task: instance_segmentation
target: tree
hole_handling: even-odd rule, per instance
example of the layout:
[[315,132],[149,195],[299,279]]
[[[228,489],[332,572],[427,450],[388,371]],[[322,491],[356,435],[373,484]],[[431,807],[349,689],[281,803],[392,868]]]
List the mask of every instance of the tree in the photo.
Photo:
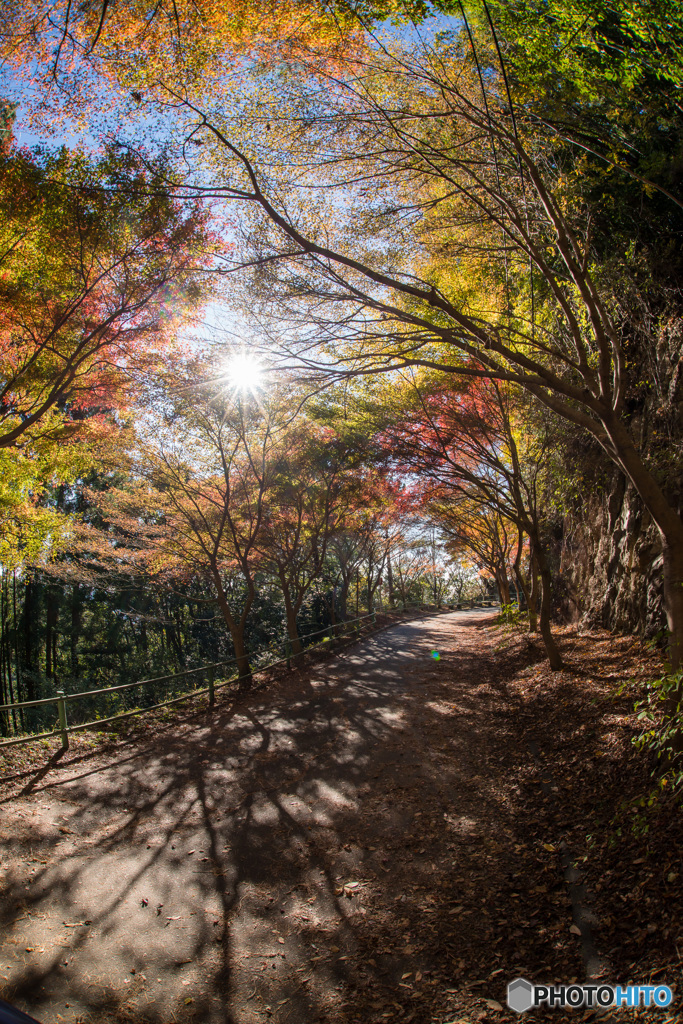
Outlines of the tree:
[[[550,414],[537,415],[522,391],[489,380],[463,381],[458,388],[449,387],[451,380],[442,376],[419,383],[414,376],[405,375],[405,388],[392,390],[392,398],[383,411],[381,439],[388,456],[403,473],[420,473],[420,498],[453,541],[475,553],[481,564],[493,574],[503,604],[510,604],[509,577],[514,573],[520,579],[525,536],[530,539],[532,565],[538,568],[541,580],[540,630],[552,669],[562,668],[562,661],[551,631],[552,586],[550,566],[543,534],[543,507],[554,436]],[[533,603],[528,587],[523,587],[530,609]]]
[[40,126],[53,131],[67,116],[82,128],[87,116],[91,126],[112,114],[120,126],[124,111],[134,120],[142,110],[143,131],[149,131],[149,105],[160,82],[201,96],[225,86],[225,67],[248,67],[262,77],[287,70],[288,66],[307,59],[333,67],[341,57],[362,47],[362,20],[420,17],[427,8],[423,0],[361,0],[352,7],[343,0],[321,4],[311,0],[285,0],[277,5],[250,0],[175,0],[169,8],[150,0],[103,0],[77,5],[67,0],[39,0],[30,6],[3,0],[0,4],[0,58],[26,87],[22,99]]
[[251,685],[251,670],[245,636],[248,618],[256,596],[256,574],[263,561],[260,548],[266,529],[266,518],[272,511],[268,503],[283,453],[280,411],[275,403],[268,407],[218,394],[202,394],[198,391],[176,397],[173,425],[143,445],[140,468],[148,484],[133,488],[133,508],[147,508],[160,532],[150,555],[158,576],[166,577],[166,585],[185,586],[197,577],[210,587],[231,637],[241,686]]
[[[398,508],[396,489],[386,475],[374,467],[357,472],[354,487],[354,507],[350,511],[345,529],[334,533],[328,545],[328,560],[330,564],[330,576],[338,589],[338,601],[342,617],[346,617],[350,587],[353,577],[364,579],[367,612],[373,611],[376,595],[381,589],[387,567]],[[371,437],[366,437],[356,450],[355,458],[361,457],[366,466],[377,458]]]
[[0,449],[48,438],[61,441],[92,426],[93,416],[126,403],[125,391],[140,368],[167,345],[181,311],[201,294],[195,274],[201,262],[199,249],[206,244],[205,219],[196,204],[180,205],[162,185],[159,169],[153,173],[129,155],[111,151],[96,163],[62,149],[57,155],[12,152],[0,158],[0,242],[3,252],[0,282]]
[[[632,483],[657,526],[663,550],[663,581],[672,662],[678,663],[683,645],[683,525],[677,508],[632,431],[628,409],[628,326],[622,322],[617,296],[593,256],[591,228],[594,204],[574,201],[564,184],[563,144],[516,104],[503,66],[483,77],[476,50],[461,33],[417,54],[404,47],[376,47],[371,56],[348,66],[326,93],[306,79],[299,90],[298,131],[290,134],[299,152],[307,152],[309,179],[284,155],[270,152],[269,182],[280,155],[278,187],[268,185],[228,122],[177,97],[176,104],[196,116],[192,134],[216,146],[216,171],[206,190],[249,206],[255,215],[251,261],[258,263],[261,284],[275,294],[280,313],[283,352],[320,376],[385,373],[414,364],[467,377],[482,377],[517,384],[559,416],[589,431]],[[307,187],[322,176],[343,195],[346,221],[339,227],[329,206],[315,222]],[[306,196],[306,213],[297,211],[297,197]],[[679,217],[679,207],[672,203],[671,218]]]
[[278,454],[267,510],[258,543],[264,571],[275,581],[283,596],[287,631],[292,651],[296,657],[302,651],[296,619],[315,580],[322,577],[329,544],[332,538],[345,527],[355,499],[353,472],[349,472],[345,464],[346,449],[329,428],[318,428],[311,422],[304,419],[290,425],[285,432],[286,442]]
[[390,550],[394,588],[399,595],[404,608],[411,602],[422,603],[423,599],[423,586],[429,567],[429,552],[422,536],[409,528],[400,534],[395,534]]
[[480,501],[465,494],[456,497],[445,497],[440,502],[435,494],[431,508],[432,513],[446,540],[447,548],[452,557],[467,555],[475,562],[481,573],[494,581],[502,606],[510,605],[509,582],[517,532],[513,524],[503,518],[499,512],[493,511]]

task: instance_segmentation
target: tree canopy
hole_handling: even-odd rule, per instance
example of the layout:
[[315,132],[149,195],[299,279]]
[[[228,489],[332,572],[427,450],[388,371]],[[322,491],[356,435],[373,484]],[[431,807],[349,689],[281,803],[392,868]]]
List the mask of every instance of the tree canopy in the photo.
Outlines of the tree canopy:
[[[122,584],[216,606],[246,680],[257,612],[270,602],[296,651],[305,614],[345,617],[350,608],[439,589],[477,569],[508,606],[514,592],[559,668],[550,620],[579,607],[564,561],[585,487],[601,496],[603,529],[615,494],[630,494],[660,565],[658,614],[665,613],[673,665],[683,644],[683,526],[680,515],[680,384],[681,86],[680,12],[674,4],[583,2],[311,4],[302,0],[277,6],[253,4],[6,6],[1,40],[10,93],[26,84],[20,123],[80,137],[76,147],[21,149],[13,139],[9,103],[0,181],[3,257],[0,297],[2,387],[0,442],[8,460],[6,565],[75,586]],[[257,356],[253,388],[226,373],[225,365]],[[224,311],[227,333],[207,327]],[[607,586],[604,608],[622,607]]]

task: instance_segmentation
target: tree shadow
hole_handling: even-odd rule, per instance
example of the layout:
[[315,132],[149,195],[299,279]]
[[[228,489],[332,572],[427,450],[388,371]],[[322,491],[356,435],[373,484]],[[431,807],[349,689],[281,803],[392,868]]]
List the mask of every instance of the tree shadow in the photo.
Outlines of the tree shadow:
[[[482,963],[499,965],[499,988],[507,978],[502,934],[515,927],[530,961],[549,962],[563,946],[552,932],[542,932],[515,901],[529,835],[509,792],[519,783],[522,745],[514,700],[500,688],[495,655],[481,653],[480,617],[463,615],[468,635],[453,633],[451,616],[397,626],[349,649],[343,660],[324,662],[287,684],[287,693],[254,694],[187,718],[102,765],[84,759],[52,780],[49,763],[22,789],[22,814],[5,837],[6,876],[0,921],[11,960],[4,995],[43,1021],[192,1021],[221,1024],[281,1021],[430,1020],[459,978],[481,977]],[[558,917],[550,895],[536,899],[542,918]]]

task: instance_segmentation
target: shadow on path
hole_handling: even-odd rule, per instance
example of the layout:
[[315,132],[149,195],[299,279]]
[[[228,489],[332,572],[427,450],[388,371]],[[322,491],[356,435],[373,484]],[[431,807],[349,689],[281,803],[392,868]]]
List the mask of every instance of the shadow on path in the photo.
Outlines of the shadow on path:
[[[58,773],[54,758],[4,811],[5,878],[0,919],[4,941],[3,995],[48,1024],[58,1021],[201,1021],[207,1024],[254,1024],[271,1020],[296,1022],[433,1021],[448,1001],[449,1012],[472,992],[472,978],[500,977],[475,994],[500,999],[508,969],[525,967],[525,952],[552,964],[554,939],[519,907],[514,863],[527,838],[513,811],[514,781],[505,766],[525,756],[515,723],[515,706],[496,679],[495,658],[478,627],[491,613],[456,613],[392,627],[287,685],[287,695],[254,696],[182,722],[103,765],[80,761]],[[519,963],[508,965],[497,951],[503,929],[518,928]],[[550,903],[541,916],[558,916]]]

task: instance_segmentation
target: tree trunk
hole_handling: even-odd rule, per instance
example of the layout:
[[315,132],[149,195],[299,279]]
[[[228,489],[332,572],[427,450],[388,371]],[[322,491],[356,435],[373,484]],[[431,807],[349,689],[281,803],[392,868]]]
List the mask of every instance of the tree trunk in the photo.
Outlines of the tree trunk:
[[375,596],[382,583],[382,574],[380,569],[379,575],[372,581],[371,577],[368,578],[367,592],[368,598],[368,612],[370,613],[375,610]]
[[46,590],[46,625],[45,648],[45,674],[47,678],[52,677],[56,671],[56,629],[58,613],[55,591],[52,586],[48,586]]
[[[230,633],[233,646],[238,674],[238,682],[241,689],[250,689],[253,678],[244,636],[246,621],[246,613],[238,620],[233,616],[218,573],[214,572],[213,577],[218,599],[218,603],[225,623]],[[164,635],[164,630],[162,630],[162,638]]]
[[536,632],[538,628],[538,621],[539,599],[540,595],[539,582],[538,567],[535,555],[532,553],[530,564],[531,582],[531,602],[529,610],[529,617],[530,631]]
[[253,676],[247,651],[244,638],[244,629],[238,626],[233,630],[231,630],[231,634],[238,673],[238,683],[241,689],[246,690],[250,689],[253,680]]
[[339,593],[339,608],[341,621],[347,620],[348,615],[348,595],[350,583],[350,578],[344,578]]
[[298,632],[297,621],[297,610],[292,603],[288,593],[285,593],[285,607],[287,631],[292,655],[296,663],[301,661],[302,647]]
[[35,680],[33,674],[34,629],[32,628],[36,620],[34,609],[35,584],[30,576],[26,582],[24,594],[23,623],[24,637],[23,641],[24,649],[24,663],[28,673],[26,677],[26,700],[36,700]]
[[388,597],[389,608],[393,610],[396,602],[393,581],[393,575],[391,563],[390,552],[387,555],[387,575]]
[[[2,703],[12,703],[12,697],[11,691],[8,692],[6,682],[4,656],[4,637],[3,626],[4,624],[2,612],[2,600],[3,592],[0,588],[0,692],[2,696]],[[6,711],[8,726],[11,713]],[[7,735],[7,731],[3,728],[3,735]],[[14,730],[16,733],[16,721]]]
[[506,572],[502,570],[495,574],[496,576],[496,582],[499,592],[501,603],[503,606],[510,605],[510,594],[508,577]]
[[78,584],[74,584],[72,588],[71,611],[71,627],[70,646],[71,674],[74,678],[79,676],[80,669],[78,657],[78,643],[80,638],[82,605],[80,593],[80,588]]
[[551,668],[554,672],[563,668],[563,662],[558,648],[552,635],[551,622],[552,578],[545,554],[537,536],[532,536],[531,540],[535,558],[539,569],[541,588],[540,617],[540,631]]
[[399,579],[399,590],[401,602],[403,606],[403,610],[405,610],[407,603],[406,593],[407,593],[403,578],[401,576]]
[[533,581],[534,577],[534,562],[532,553],[530,560],[530,574],[532,577],[532,586],[530,591],[529,581],[525,579],[521,566],[521,562],[523,547],[523,534],[520,529],[518,547],[514,563],[514,571],[517,583],[518,593],[520,589],[523,594],[529,619],[529,632],[536,632],[538,627],[536,609],[536,599],[537,595],[534,591]]

